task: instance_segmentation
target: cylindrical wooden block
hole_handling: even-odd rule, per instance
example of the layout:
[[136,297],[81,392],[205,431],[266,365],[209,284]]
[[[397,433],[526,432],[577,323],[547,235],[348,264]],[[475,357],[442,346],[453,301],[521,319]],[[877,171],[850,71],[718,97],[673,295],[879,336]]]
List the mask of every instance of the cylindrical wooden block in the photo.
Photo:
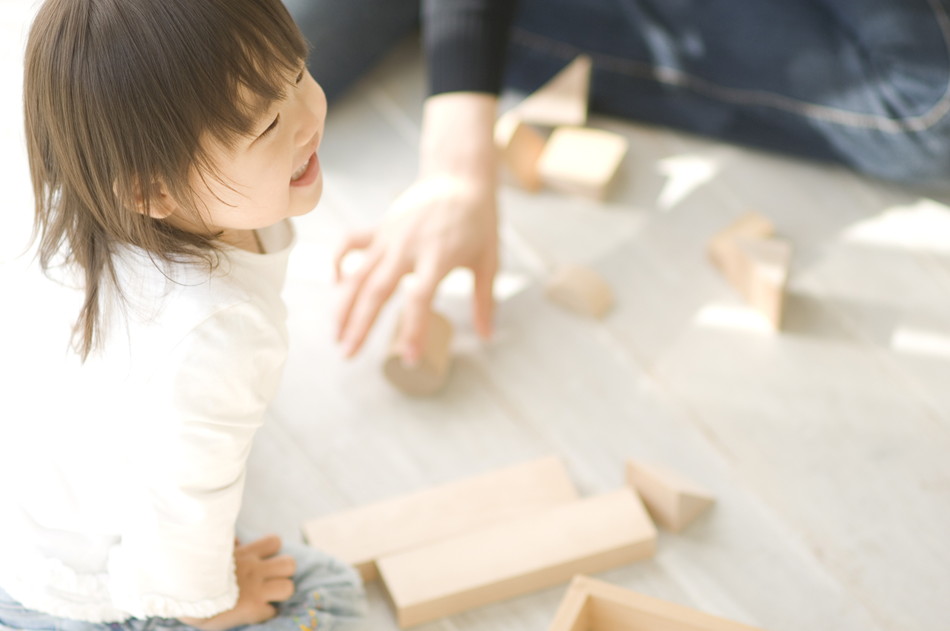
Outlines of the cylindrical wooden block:
[[438,392],[444,385],[447,379],[451,362],[451,354],[450,349],[453,332],[451,323],[438,313],[431,312],[424,352],[418,363],[412,368],[405,366],[396,347],[396,342],[402,323],[401,319],[391,348],[383,367],[384,374],[393,385],[405,393],[414,396],[427,396]]
[[602,318],[610,309],[614,303],[613,293],[609,285],[598,273],[591,269],[576,265],[567,265],[558,269],[548,282],[546,292],[549,299],[562,306],[581,315]]

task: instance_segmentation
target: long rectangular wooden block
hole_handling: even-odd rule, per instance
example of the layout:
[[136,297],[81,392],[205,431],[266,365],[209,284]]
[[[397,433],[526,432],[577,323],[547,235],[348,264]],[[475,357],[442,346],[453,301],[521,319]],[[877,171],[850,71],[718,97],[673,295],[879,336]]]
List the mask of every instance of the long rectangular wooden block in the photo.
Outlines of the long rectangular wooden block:
[[584,576],[576,576],[564,598],[549,631],[761,631],[760,629],[707,614],[676,604],[656,599],[607,583]]
[[380,559],[377,566],[395,606],[400,627],[405,628],[486,604],[517,596],[565,582],[578,573],[598,572],[652,556],[655,551],[657,532],[638,496],[632,490],[624,490],[581,500],[414,550]]
[[376,561],[381,557],[428,544],[494,523],[516,518],[577,500],[578,492],[561,460],[556,457],[548,457],[446,484],[419,492],[309,521],[302,527],[307,542],[356,566],[366,581],[377,578]]

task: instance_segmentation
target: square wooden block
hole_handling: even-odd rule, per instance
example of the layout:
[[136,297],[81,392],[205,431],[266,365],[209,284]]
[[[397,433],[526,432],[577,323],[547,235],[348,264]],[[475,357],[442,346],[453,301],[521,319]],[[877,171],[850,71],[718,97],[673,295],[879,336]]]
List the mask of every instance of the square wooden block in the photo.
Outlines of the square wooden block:
[[684,606],[649,597],[630,590],[584,576],[576,576],[573,581],[559,608],[549,631],[763,631],[757,628],[694,610]]
[[629,143],[625,137],[608,131],[576,127],[561,127],[554,130],[547,143],[538,163],[538,170],[544,183],[553,190],[600,200],[606,197],[607,190],[628,150]]

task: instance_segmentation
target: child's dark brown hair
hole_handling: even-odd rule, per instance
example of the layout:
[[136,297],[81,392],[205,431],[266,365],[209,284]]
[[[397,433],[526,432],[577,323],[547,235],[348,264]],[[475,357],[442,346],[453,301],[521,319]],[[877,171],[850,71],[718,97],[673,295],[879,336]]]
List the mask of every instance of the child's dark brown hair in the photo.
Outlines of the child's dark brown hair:
[[118,291],[113,254],[120,245],[136,246],[160,261],[203,261],[213,268],[217,259],[214,237],[185,232],[148,215],[160,183],[182,208],[200,217],[189,183],[193,174],[217,176],[207,152],[206,139],[215,139],[228,147],[251,131],[265,107],[282,96],[288,74],[297,72],[307,56],[306,43],[280,0],[46,0],[31,28],[25,59],[24,88],[25,126],[35,204],[34,224],[40,262],[45,271],[63,262],[81,271],[86,297],[74,328],[74,343],[84,361],[102,339],[103,299],[108,284]]

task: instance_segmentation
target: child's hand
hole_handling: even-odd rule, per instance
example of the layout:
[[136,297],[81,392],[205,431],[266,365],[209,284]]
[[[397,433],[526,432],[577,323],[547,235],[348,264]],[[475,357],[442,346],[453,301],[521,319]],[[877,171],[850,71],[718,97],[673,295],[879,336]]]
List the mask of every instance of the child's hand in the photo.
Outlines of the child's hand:
[[238,601],[234,608],[208,619],[181,618],[182,623],[207,631],[222,631],[234,627],[264,622],[276,616],[276,609],[272,603],[288,600],[294,593],[294,584],[292,580],[296,567],[293,558],[285,555],[275,556],[279,551],[282,543],[278,536],[271,535],[245,545],[237,545],[234,553],[239,593]]

